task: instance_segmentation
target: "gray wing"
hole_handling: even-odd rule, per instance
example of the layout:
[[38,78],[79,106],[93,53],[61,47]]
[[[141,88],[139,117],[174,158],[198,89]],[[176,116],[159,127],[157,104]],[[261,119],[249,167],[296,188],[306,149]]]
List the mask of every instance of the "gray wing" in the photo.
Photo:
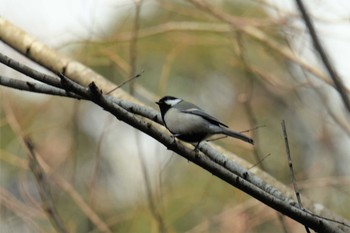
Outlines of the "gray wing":
[[196,106],[194,104],[191,108],[185,110],[181,110],[181,112],[186,113],[188,113],[200,116],[212,123],[218,125],[225,126],[223,127],[228,127],[228,126],[224,124],[214,117],[208,114]]

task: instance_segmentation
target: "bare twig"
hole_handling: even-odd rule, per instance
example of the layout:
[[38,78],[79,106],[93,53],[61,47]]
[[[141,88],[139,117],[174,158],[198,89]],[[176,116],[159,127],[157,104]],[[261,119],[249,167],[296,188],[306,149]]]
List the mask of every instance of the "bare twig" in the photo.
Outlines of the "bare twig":
[[323,63],[334,83],[336,89],[339,93],[347,110],[350,114],[350,101],[345,87],[342,80],[337,73],[329,58],[320,41],[317,35],[316,29],[315,29],[312,21],[309,15],[305,6],[304,5],[302,0],[296,0],[296,3],[299,10],[301,14],[306,26],[309,31],[315,49],[318,53]]
[[264,160],[270,156],[272,155],[270,153],[266,155],[261,158],[259,156],[259,160],[249,168],[247,169],[250,170],[255,167],[262,163]]
[[[293,165],[290,150],[288,139],[288,137],[286,127],[284,119],[281,123],[284,137],[286,152],[288,160],[288,164],[289,166],[292,179],[292,181],[295,193],[298,201],[299,207],[303,209],[303,208],[300,195],[300,191],[297,185],[297,184],[293,167]],[[306,232],[310,232],[309,228],[305,225]]]
[[123,82],[111,90],[106,93],[106,95],[110,94],[114,91],[120,88],[124,85],[127,84],[127,83],[132,81],[137,78],[141,77],[144,72],[144,70],[142,70],[142,71],[129,79]]
[[287,132],[286,127],[284,119],[281,123],[283,133],[285,144],[286,152],[288,160],[288,165],[290,169],[292,180],[292,181],[297,199],[300,207],[302,208],[301,198],[300,197],[300,193],[297,185],[294,171],[293,166],[292,160],[291,157],[289,145]]

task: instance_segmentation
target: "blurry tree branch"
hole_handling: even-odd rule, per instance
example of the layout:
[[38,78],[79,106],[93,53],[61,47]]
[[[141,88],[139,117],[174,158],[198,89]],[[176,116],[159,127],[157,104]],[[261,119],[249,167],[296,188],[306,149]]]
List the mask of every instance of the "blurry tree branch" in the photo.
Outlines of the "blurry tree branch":
[[[132,37],[131,42],[129,48],[129,53],[130,59],[129,57],[130,70],[129,77],[134,77],[136,74],[137,65],[137,61],[138,51],[137,53],[138,45],[138,36],[140,24],[140,16],[141,10],[142,0],[134,0],[135,7],[134,26],[133,24]],[[130,83],[130,93],[134,93],[134,82]]]
[[[220,13],[213,9],[203,3],[198,3],[202,1],[193,0],[193,2],[203,7],[205,6],[205,10],[217,17],[230,25],[219,23],[208,23],[188,21],[180,22],[170,22],[139,30],[138,38],[144,38],[174,31],[202,31],[222,33],[232,32],[233,30],[240,31],[253,38],[263,43],[268,47],[281,55],[288,60],[298,65],[306,71],[318,78],[325,83],[338,89],[335,83],[328,79],[327,75],[320,70],[310,64],[294,53],[287,47],[277,42],[253,25],[244,20],[239,19],[239,21],[234,17],[219,17]],[[131,41],[133,38],[133,33],[125,32],[117,35],[110,39],[110,42],[121,41]],[[342,90],[345,95],[350,94],[350,90],[343,86]],[[115,54],[113,55],[109,55],[113,61],[118,58]],[[122,64],[119,59],[117,65]],[[221,15],[226,15],[223,11]],[[124,70],[128,71],[124,66]],[[107,53],[107,50],[102,52]]]
[[[228,23],[234,30],[238,30],[255,39],[264,43],[268,47],[281,55],[288,60],[298,65],[304,69],[317,77],[324,82],[334,87],[334,85],[323,72],[316,68],[312,66],[307,62],[297,55],[292,52],[288,47],[281,44],[277,42],[271,38],[259,29],[234,16],[228,14],[224,11],[220,9],[214,7],[207,3],[207,1],[201,0],[190,0],[191,3],[195,5],[199,8],[221,21]],[[344,88],[344,93],[350,93],[349,89]]]
[[342,80],[338,75],[328,56],[323,48],[322,44],[317,35],[317,33],[313,25],[312,19],[310,18],[306,8],[303,3],[302,0],[296,0],[296,3],[299,10],[304,21],[305,25],[309,31],[315,50],[318,52],[320,58],[334,83],[335,88],[336,88],[339,93],[348,112],[350,112],[350,103],[349,99],[348,94]]
[[40,231],[38,226],[32,221],[31,222],[31,218],[36,218],[41,220],[46,218],[46,216],[44,212],[35,208],[24,203],[4,188],[0,187],[0,200],[3,210],[6,208],[12,212],[25,222],[30,226],[39,231],[37,232],[43,232],[41,231]]
[[62,232],[64,233],[68,232],[66,228],[63,223],[62,219],[58,213],[56,206],[55,206],[53,198],[51,194],[50,183],[43,169],[38,162],[34,146],[34,145],[29,137],[23,139],[27,147],[28,151],[29,162],[29,166],[37,182],[37,186],[43,203],[43,208],[49,218],[51,222],[58,232]]
[[[0,40],[52,72],[58,74],[60,78],[48,76],[40,82],[53,86],[73,95],[68,97],[85,99],[95,103],[112,114],[118,119],[143,132],[154,138],[173,151],[235,187],[243,191],[274,209],[319,232],[345,232],[349,230],[350,224],[347,220],[336,215],[326,208],[316,209],[315,204],[304,197],[304,209],[300,209],[292,198],[293,191],[267,174],[255,168],[251,171],[246,169],[252,165],[228,152],[219,152],[223,149],[204,143],[200,146],[200,152],[194,152],[192,146],[179,142],[175,142],[168,132],[157,123],[161,123],[160,117],[157,111],[143,105],[120,89],[113,92],[113,96],[104,94],[114,85],[93,71],[79,63],[64,57],[28,35],[23,31],[15,27],[0,17]],[[34,72],[22,72],[20,68],[15,69],[36,80],[42,74]],[[7,61],[6,65],[15,63]]]
[[[75,190],[71,184],[64,179],[58,174],[56,174],[53,170],[42,158],[38,153],[36,153],[29,148],[26,140],[23,132],[20,125],[17,120],[9,104],[5,102],[5,108],[7,121],[14,132],[19,139],[22,145],[27,152],[31,157],[29,160],[28,166],[35,174],[40,181],[38,183],[39,189],[45,196],[43,200],[44,206],[51,209],[45,209],[45,212],[51,216],[51,212],[53,207],[53,203],[48,196],[48,180],[44,181],[42,180],[43,175],[50,177],[59,188],[68,194],[80,209],[90,220],[96,227],[100,232],[111,233],[111,231],[107,225],[87,204],[83,199],[81,195]],[[54,225],[58,223],[61,230],[60,232],[65,232],[61,220],[57,220],[55,215]],[[35,153],[35,161],[33,161],[34,158],[32,153]]]

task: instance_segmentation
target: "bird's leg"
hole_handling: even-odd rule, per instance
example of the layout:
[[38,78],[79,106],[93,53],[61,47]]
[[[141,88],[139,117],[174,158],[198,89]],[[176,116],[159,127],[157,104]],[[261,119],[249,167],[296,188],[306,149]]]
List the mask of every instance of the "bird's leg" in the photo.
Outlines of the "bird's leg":
[[199,141],[196,145],[194,149],[194,151],[198,151],[199,149],[199,145],[201,141]]
[[201,142],[200,140],[196,145],[194,149],[195,155],[197,159],[199,156],[199,146]]
[[[171,144],[174,145],[176,144],[176,139],[174,135],[170,135],[171,140],[172,140]],[[170,149],[171,147],[172,146],[167,146],[167,149]]]
[[171,135],[172,141],[173,139],[172,144],[174,144],[176,143],[176,136],[175,135]]

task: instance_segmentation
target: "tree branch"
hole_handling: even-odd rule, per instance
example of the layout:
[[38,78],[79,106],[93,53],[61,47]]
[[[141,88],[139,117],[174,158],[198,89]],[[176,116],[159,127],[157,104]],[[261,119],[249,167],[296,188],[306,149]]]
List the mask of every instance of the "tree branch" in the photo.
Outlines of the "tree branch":
[[13,59],[1,53],[0,54],[0,62],[7,66],[12,68],[13,69],[38,81],[42,82],[55,87],[59,87],[60,89],[60,79],[56,77],[45,74],[37,71],[25,65],[20,63]]
[[14,89],[31,92],[45,94],[58,96],[67,97],[78,99],[82,99],[82,97],[75,95],[77,94],[70,93],[62,89],[61,89],[44,84],[35,82],[24,81],[16,79],[10,78],[0,75],[0,85],[9,87]]

